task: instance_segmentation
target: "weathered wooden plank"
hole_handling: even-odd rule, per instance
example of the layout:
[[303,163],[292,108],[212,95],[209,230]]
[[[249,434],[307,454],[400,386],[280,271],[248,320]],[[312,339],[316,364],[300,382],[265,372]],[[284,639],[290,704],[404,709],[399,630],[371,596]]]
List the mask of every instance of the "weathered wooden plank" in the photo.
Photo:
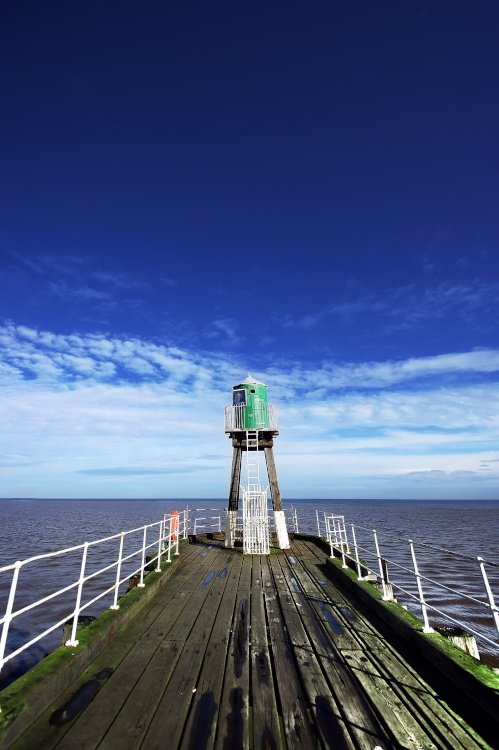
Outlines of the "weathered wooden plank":
[[[166,612],[168,619],[175,616],[171,603],[179,589],[191,578],[196,576],[198,559],[201,551],[187,547],[178,563],[173,575],[169,580],[169,585],[160,589],[145,611],[138,617],[132,620],[126,629],[120,633],[69,688],[58,699],[57,703],[50,707],[19,740],[15,747],[36,750],[53,746],[58,742],[62,742],[64,735],[80,722],[81,714],[77,713],[73,720],[61,725],[57,725],[51,722],[51,717],[55,709],[67,705],[73,696],[104,670],[112,672],[110,679],[101,682],[100,701],[104,699],[108,690],[114,691],[114,685],[121,666],[126,663],[138,640],[144,636],[149,639],[152,628],[156,627],[157,618]],[[80,725],[86,735],[89,727],[99,728],[100,724],[99,710],[94,714],[98,702],[94,699],[85,710],[91,714],[89,721],[87,712]],[[119,709],[120,704],[114,699],[108,704],[116,713]],[[77,746],[78,740],[76,735],[70,746]],[[140,650],[147,662],[146,649]],[[91,737],[89,743],[87,747],[93,746]],[[108,725],[104,723],[103,734]],[[98,735],[93,744],[100,739]],[[119,680],[118,685],[125,684]]]
[[345,630],[350,632],[350,645],[345,641],[336,644],[353,669],[367,695],[396,735],[399,742],[406,741],[408,735],[414,743],[431,746],[452,748],[463,747],[470,748],[486,746],[439,698],[435,692],[386,641],[369,621],[358,612],[354,614],[347,599],[330,581],[324,579],[315,562],[310,559],[303,564],[311,577],[315,577],[317,584],[332,601],[332,605]]
[[286,741],[288,748],[317,748],[317,736],[314,724],[310,722],[308,712],[309,706],[304,694],[295,665],[291,643],[288,639],[279,605],[277,599],[277,593],[271,573],[268,558],[261,560],[262,577],[273,664]]
[[227,554],[227,565],[219,573],[219,577],[227,577],[227,581],[215,622],[211,632],[202,667],[196,686],[196,690],[184,731],[181,748],[212,748],[214,744],[228,647],[234,612],[236,593],[242,566],[242,555],[231,555]]
[[[224,563],[223,555],[216,555],[197,578],[197,587],[183,596],[185,590],[178,591],[170,606],[179,610],[179,616],[174,619],[169,628],[164,628],[162,632],[157,632],[157,639],[161,644],[135,683],[130,678],[128,696],[121,702],[123,706],[102,742],[101,747],[115,747],[122,741],[127,741],[127,747],[138,746],[151,720],[165,690],[174,672],[183,647],[191,631],[193,622],[210,592],[211,581],[205,585],[207,575],[218,572]],[[137,646],[138,650],[143,645],[142,641]]]
[[372,705],[388,726],[400,744],[424,745],[430,747],[435,747],[432,740],[419,721],[420,712],[409,709],[398,693],[397,686],[403,687],[406,679],[403,669],[387,669],[385,676],[381,674],[372,655],[376,650],[383,661],[390,657],[385,653],[381,655],[379,639],[370,639],[366,624],[350,608],[333,585],[329,585],[323,578],[315,563],[310,560],[304,561],[304,566],[311,577],[315,577],[318,586],[324,591],[324,595],[330,600],[335,616],[344,629],[345,637],[336,642],[337,647],[350,665]]
[[281,735],[276,700],[273,673],[266,628],[264,594],[261,573],[261,564],[259,556],[253,556],[253,581],[251,601],[251,643],[250,647],[252,691],[251,695],[252,705],[252,724],[253,738],[252,747],[257,748],[280,748],[284,746],[284,739]]
[[[204,597],[199,606],[194,607],[192,629],[184,638],[184,646],[172,676],[158,704],[151,722],[146,732],[142,736],[142,746],[149,749],[165,747],[165,737],[171,747],[178,747],[180,742],[185,722],[196,687],[198,678],[205,654],[207,645],[223,594],[227,579],[217,575],[209,583],[208,593]],[[123,722],[119,722],[119,736],[123,743],[128,735],[123,730]],[[117,745],[115,736],[109,745],[103,744],[103,748],[115,748]],[[168,641],[180,639],[180,632],[174,638],[168,637]],[[198,597],[198,591],[191,598],[191,603]],[[131,744],[128,738],[128,747],[135,747],[139,745]],[[226,559],[228,553],[224,553],[222,558]]]
[[301,681],[306,691],[316,728],[324,747],[339,750],[351,750],[355,747],[339,707],[330,689],[302,622],[298,607],[291,593],[288,580],[284,576],[281,566],[281,556],[271,558],[270,562],[274,577],[280,607],[293,651]]
[[251,642],[250,649],[252,690],[251,691],[253,748],[280,748],[284,745],[280,730],[274,685],[274,680],[267,639],[267,627],[265,619],[265,606],[261,572],[260,555],[253,555],[253,584],[251,594]]
[[[368,750],[372,750],[373,743],[390,747],[390,738],[386,734],[369,704],[365,699],[352,672],[335,645],[335,638],[340,636],[339,632],[335,633],[336,622],[332,617],[326,626],[318,618],[311,595],[312,590],[316,590],[314,585],[306,575],[302,566],[293,555],[293,561],[288,561],[288,565],[282,564],[283,574],[299,584],[292,587],[292,597],[301,605],[300,610],[302,620],[329,684],[334,694],[357,745]],[[325,617],[330,614],[325,606],[323,612]]]
[[[375,671],[367,656],[366,649],[361,639],[355,639],[339,609],[335,608],[330,598],[319,584],[317,579],[317,586],[312,582],[309,566],[311,561],[304,561],[305,572],[301,574],[300,567],[295,572],[315,612],[317,619],[321,621],[338,651],[358,682],[359,692],[363,691],[369,705],[387,736],[400,745],[418,746],[427,744],[429,748],[434,747],[423,730],[404,708],[393,691],[387,690],[387,685]],[[328,616],[335,618],[331,623]]]
[[[195,596],[209,568],[221,566],[223,559],[218,551],[214,551],[210,556],[198,558],[199,564],[194,575],[181,580],[180,585],[172,590],[174,596],[168,600],[163,610],[148,629],[140,634],[133,648],[67,736],[67,747],[95,747],[100,743],[107,730],[120,714],[129,728],[134,721],[133,729],[137,735],[147,724],[155,705],[155,696],[160,696],[174,668],[182,644],[163,643],[166,635],[172,632],[178,621],[189,622],[193,615]],[[66,740],[62,740],[60,748],[66,747]],[[187,596],[178,596],[187,590]],[[109,736],[113,736],[115,730],[111,729]],[[134,708],[125,708],[132,703]]]
[[252,556],[244,556],[236,595],[232,631],[227,657],[223,689],[220,706],[215,746],[219,750],[232,750],[237,747],[246,750],[249,746],[249,657],[250,593],[252,578]]

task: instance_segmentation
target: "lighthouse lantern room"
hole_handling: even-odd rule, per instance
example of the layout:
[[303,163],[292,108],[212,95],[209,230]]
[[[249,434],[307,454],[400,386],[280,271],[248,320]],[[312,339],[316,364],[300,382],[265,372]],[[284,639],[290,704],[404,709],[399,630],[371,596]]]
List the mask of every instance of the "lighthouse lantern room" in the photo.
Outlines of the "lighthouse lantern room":
[[[226,547],[233,547],[235,542],[240,490],[242,490],[243,514],[243,552],[250,554],[268,554],[270,545],[270,529],[268,515],[267,493],[270,488],[278,544],[280,548],[289,548],[289,541],[277,477],[273,452],[273,440],[278,434],[277,408],[268,402],[267,386],[248,375],[248,377],[233,387],[233,403],[225,408],[225,431],[232,440],[233,456],[226,527],[225,542]],[[265,456],[268,482],[265,487],[261,485],[260,470],[260,458],[262,452]],[[243,454],[245,454],[246,482],[242,484],[242,475]]]

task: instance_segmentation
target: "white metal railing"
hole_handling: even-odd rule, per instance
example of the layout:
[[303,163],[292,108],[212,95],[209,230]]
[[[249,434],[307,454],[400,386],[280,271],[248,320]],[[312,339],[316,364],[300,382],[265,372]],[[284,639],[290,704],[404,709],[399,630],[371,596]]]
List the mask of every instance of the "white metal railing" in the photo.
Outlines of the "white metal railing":
[[[0,672],[4,665],[67,623],[72,622],[70,637],[65,645],[73,647],[79,644],[76,635],[79,616],[106,596],[112,598],[111,609],[119,609],[119,588],[133,576],[139,576],[138,587],[143,588],[146,569],[155,564],[155,571],[160,572],[162,562],[171,562],[171,555],[179,555],[179,539],[187,537],[189,518],[187,510],[168,513],[160,521],[99,539],[63,549],[34,556],[0,568],[0,579],[5,582],[5,576],[11,575],[5,611],[0,620]],[[32,581],[32,571],[42,565],[60,564],[60,580],[67,578],[68,560],[72,557],[72,565],[77,554],[81,555],[78,578],[34,601],[29,600],[33,592],[33,586],[23,585],[29,575],[28,582]],[[51,604],[53,621],[40,627],[36,633],[9,651],[8,646],[8,636],[13,624],[29,612],[32,620],[35,613],[46,604]],[[116,557],[102,567],[96,567],[111,551],[117,545]],[[99,559],[91,562],[88,557],[95,550],[99,550]]]
[[[226,527],[227,507],[198,507],[194,506],[189,508],[189,533],[200,534],[219,532],[224,532]],[[298,533],[299,529],[299,522],[297,510],[292,506],[284,508],[286,523],[288,529]],[[243,514],[243,502],[241,501],[237,512],[236,521],[236,528],[237,536],[241,538],[244,523]],[[270,499],[267,497],[268,511],[269,532],[276,531],[274,515]],[[268,488],[264,488],[266,493]]]
[[[499,652],[499,610],[496,604],[490,580],[491,571],[499,574],[499,564],[485,561],[482,557],[473,557],[423,542],[419,542],[359,525],[350,524],[351,545],[342,533],[334,519],[343,518],[326,515],[317,511],[316,516],[319,536],[325,536],[329,544],[331,557],[335,556],[335,550],[342,558],[343,567],[347,567],[348,559],[356,571],[359,580],[375,577],[379,581],[384,600],[393,599],[393,592],[397,592],[405,602],[421,611],[424,632],[431,632],[445,622],[466,630],[495,651]],[[476,612],[474,616],[460,614],[465,608],[468,613]]]
[[230,405],[225,407],[225,432],[253,430],[265,430],[278,431],[278,418],[277,407],[273,404],[269,403],[256,408],[242,405]]
[[205,507],[190,508],[192,528],[192,533],[197,534],[211,532],[221,532],[225,530],[226,509]]

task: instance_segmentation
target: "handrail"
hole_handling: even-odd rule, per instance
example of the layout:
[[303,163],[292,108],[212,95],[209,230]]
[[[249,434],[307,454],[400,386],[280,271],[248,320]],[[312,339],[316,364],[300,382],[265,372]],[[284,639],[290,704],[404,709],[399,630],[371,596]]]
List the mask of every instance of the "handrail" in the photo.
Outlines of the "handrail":
[[[436,552],[448,554],[454,557],[458,557],[466,560],[477,561],[475,556],[468,555],[441,547],[428,542],[418,541],[418,546],[427,548]],[[402,537],[392,532],[388,532],[384,531],[380,532],[378,530],[378,535],[397,540],[407,541]],[[360,529],[371,532],[372,528],[356,524],[356,529]],[[499,564],[491,561],[487,561],[487,565],[499,568]]]
[[[173,511],[156,522],[63,549],[32,556],[0,568],[0,575],[12,572],[8,598],[4,614],[0,618],[1,633],[0,638],[0,672],[5,664],[68,622],[72,622],[71,635],[65,646],[72,647],[79,645],[76,638],[78,619],[81,613],[109,594],[114,594],[110,609],[119,609],[118,599],[120,587],[132,576],[140,575],[139,587],[143,587],[146,570],[150,565],[156,563],[155,571],[160,571],[162,561],[171,562],[171,554],[179,555],[179,539],[188,537],[189,511],[187,507],[183,512]],[[23,602],[16,610],[15,603],[21,589],[24,597],[29,596],[29,591],[21,586],[21,575],[23,571],[41,560],[53,560],[82,551],[79,575],[77,579],[33,601]],[[9,631],[13,622],[18,618],[57,599],[61,600],[63,596],[76,588],[76,597],[70,609],[61,616],[61,608],[55,614],[58,620],[47,627],[41,627],[16,648],[7,653]],[[89,549],[120,539],[118,554],[116,558],[95,570],[87,571]],[[105,574],[114,569],[116,573],[114,582],[109,586],[109,579],[105,580],[102,588],[96,592],[95,587]],[[140,555],[140,565],[132,571],[122,572],[129,562]],[[125,543],[137,544],[133,537],[141,532],[140,545],[125,551]],[[85,600],[85,585],[91,583],[95,586]],[[147,559],[146,554],[151,549],[155,550],[151,559]],[[69,606],[63,601],[61,607]]]
[[[366,564],[360,562],[359,553],[366,558],[377,560],[379,564],[379,574],[367,569],[380,582],[384,599],[393,599],[392,589],[400,590],[413,601],[417,601],[422,613],[425,632],[433,632],[434,628],[430,625],[429,611],[437,614],[442,618],[468,631],[499,653],[499,641],[492,638],[463,619],[458,619],[450,612],[435,606],[432,602],[438,591],[444,591],[448,594],[471,603],[477,607],[483,616],[491,616],[499,637],[499,610],[496,604],[485,567],[498,568],[496,563],[436,546],[425,542],[419,542],[399,536],[391,532],[383,532],[357,524],[350,524],[354,554],[349,553],[348,544],[339,544],[328,537],[332,558],[335,550],[344,558],[348,559],[356,566],[358,579],[363,579],[362,568],[366,569]],[[421,559],[425,553],[437,553],[446,555],[460,563],[463,561],[477,563],[483,580],[485,597],[459,589],[435,577],[421,572],[416,555],[417,548]],[[379,537],[398,543],[397,550],[399,560],[381,553]],[[368,532],[373,538],[374,547],[368,547],[358,541],[360,537],[359,532]],[[388,576],[388,566],[406,574],[406,580],[397,580],[395,575]],[[411,592],[405,588],[407,578],[416,585],[418,594]],[[405,565],[399,562],[408,551],[410,555],[411,566]],[[422,590],[425,583],[426,593]],[[429,564],[426,559],[423,564]],[[327,530],[327,516],[325,516]],[[432,623],[437,627],[437,622]]]

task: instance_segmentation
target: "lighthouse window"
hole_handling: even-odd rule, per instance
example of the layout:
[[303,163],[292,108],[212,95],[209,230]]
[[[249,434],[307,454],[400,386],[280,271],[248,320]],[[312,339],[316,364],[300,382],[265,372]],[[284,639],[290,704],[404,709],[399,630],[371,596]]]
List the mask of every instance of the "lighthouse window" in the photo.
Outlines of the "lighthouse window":
[[233,393],[233,405],[240,405],[245,406],[246,404],[246,392],[243,388],[238,390],[234,390]]
[[254,394],[256,393],[255,389],[250,389],[250,391],[253,395]]

